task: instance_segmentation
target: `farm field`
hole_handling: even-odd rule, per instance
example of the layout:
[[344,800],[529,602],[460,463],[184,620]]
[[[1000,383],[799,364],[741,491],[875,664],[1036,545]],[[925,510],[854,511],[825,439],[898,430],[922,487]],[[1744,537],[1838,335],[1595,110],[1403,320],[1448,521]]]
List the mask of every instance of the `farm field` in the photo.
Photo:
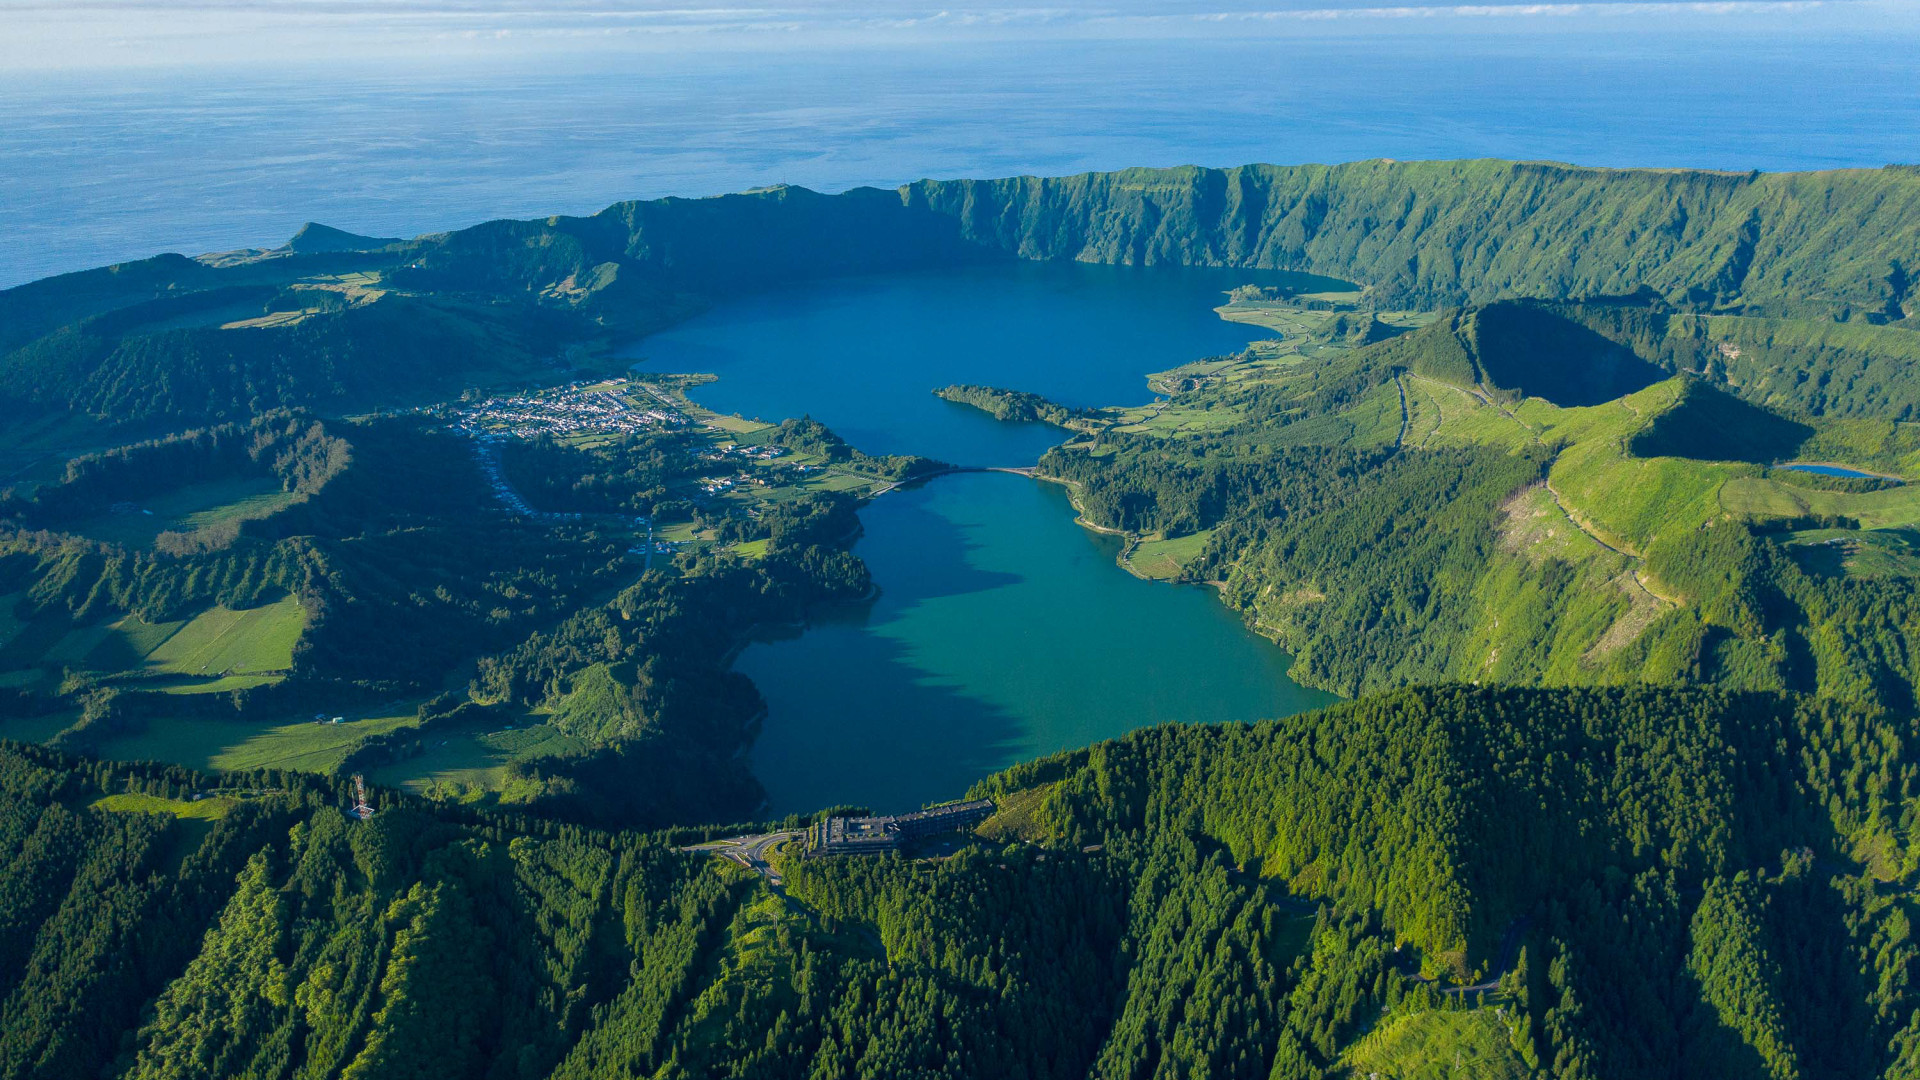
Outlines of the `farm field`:
[[189,532],[223,523],[266,518],[297,501],[301,496],[281,490],[279,481],[270,477],[245,477],[188,485],[155,495],[128,512],[103,514],[75,524],[71,530],[94,540],[137,548],[151,546],[160,532]]
[[1126,567],[1140,577],[1168,580],[1178,578],[1184,572],[1186,565],[1199,557],[1212,533],[1210,529],[1179,537],[1142,541],[1133,547],[1126,560]]
[[1877,491],[1850,493],[1803,487],[1767,477],[1742,477],[1729,481],[1720,491],[1720,501],[1729,513],[1758,518],[1816,515],[1845,517],[1857,520],[1864,529],[1885,529],[1920,525],[1920,485],[1906,484]]
[[146,684],[145,688],[185,694],[223,691],[276,682],[292,667],[292,650],[305,626],[305,614],[293,596],[249,609],[209,608],[190,619],[150,623],[132,614],[111,622],[72,627],[56,614],[27,620],[18,618],[16,597],[0,597],[0,686],[22,686],[59,679],[64,671],[88,672]]
[[237,611],[220,606],[207,610],[182,626],[144,656],[144,671],[158,675],[199,675],[254,674],[283,671],[292,667],[292,650],[305,626],[305,616],[296,599],[290,596],[274,603]]
[[359,739],[416,723],[414,707],[408,702],[350,714],[341,724],[315,723],[312,719],[255,724],[240,721],[182,717],[154,719],[141,731],[115,735],[101,742],[100,755],[121,760],[154,760],[175,762],[197,769],[280,768],[330,774]]
[[497,790],[505,781],[505,767],[510,761],[582,748],[586,745],[545,723],[488,732],[451,731],[425,737],[429,747],[422,754],[373,769],[367,775],[368,781],[418,792],[447,787],[462,790]]

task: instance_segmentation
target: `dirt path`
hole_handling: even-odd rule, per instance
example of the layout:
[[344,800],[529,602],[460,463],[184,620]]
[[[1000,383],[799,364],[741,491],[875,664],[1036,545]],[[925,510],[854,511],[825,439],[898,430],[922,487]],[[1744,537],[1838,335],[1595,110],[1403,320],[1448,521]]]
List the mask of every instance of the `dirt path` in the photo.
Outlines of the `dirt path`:
[[1572,524],[1595,542],[1611,552],[1633,560],[1637,565],[1641,560],[1641,556],[1636,553],[1624,550],[1614,546],[1604,539],[1570,509],[1553,486],[1550,477],[1542,482],[1557,507],[1568,520]]

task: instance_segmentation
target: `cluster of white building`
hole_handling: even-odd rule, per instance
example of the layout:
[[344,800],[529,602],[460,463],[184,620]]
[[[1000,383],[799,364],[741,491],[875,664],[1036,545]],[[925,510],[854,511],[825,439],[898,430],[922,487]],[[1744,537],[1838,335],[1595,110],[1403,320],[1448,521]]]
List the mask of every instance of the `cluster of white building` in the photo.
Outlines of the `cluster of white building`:
[[708,460],[724,460],[728,458],[737,458],[749,460],[772,460],[787,455],[787,448],[779,446],[745,446],[729,443],[701,456]]
[[595,384],[594,390],[575,384],[524,397],[494,398],[465,408],[455,417],[454,428],[470,435],[507,434],[523,437],[611,433],[637,433],[651,428],[685,426],[689,419],[663,404],[640,407],[607,386],[618,384]]

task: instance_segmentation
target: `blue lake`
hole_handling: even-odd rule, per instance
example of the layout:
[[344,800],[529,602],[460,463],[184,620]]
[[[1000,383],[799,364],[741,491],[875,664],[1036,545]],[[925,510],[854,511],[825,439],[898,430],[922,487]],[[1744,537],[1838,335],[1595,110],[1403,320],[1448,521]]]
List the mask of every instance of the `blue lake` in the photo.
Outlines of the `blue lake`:
[[[860,512],[865,530],[855,549],[870,565],[880,593],[870,604],[824,612],[806,631],[749,646],[736,663],[768,699],[769,712],[751,760],[779,812],[855,802],[894,811],[961,794],[974,779],[1011,763],[1158,723],[1243,721],[1288,714],[1336,700],[1289,680],[1287,655],[1249,630],[1205,588],[1140,581],[1115,564],[1120,541],[1078,527],[1064,488],[1012,474],[974,473],[942,477],[876,498]],[[931,396],[934,386],[963,380],[1037,391],[1077,406],[1145,401],[1145,374],[1204,356],[1236,350],[1261,331],[1221,320],[1213,311],[1227,288],[1259,278],[1242,271],[1150,270],[1053,263],[1009,263],[885,278],[850,278],[734,301],[630,348],[645,370],[716,373],[720,380],[695,391],[703,405],[771,419],[811,413],[868,451],[925,454],[964,464],[1029,464],[1065,435],[1043,424],[1008,424]]]
[[914,453],[961,465],[1029,465],[1064,435],[1048,425],[998,422],[978,410],[936,398],[934,388],[964,382],[1027,390],[1074,407],[1147,402],[1146,374],[1201,357],[1236,352],[1262,331],[1222,320],[1214,311],[1232,287],[1250,282],[1336,289],[1345,283],[1309,275],[1205,268],[1138,268],[1012,261],[948,270],[838,280],[742,298],[625,349],[649,372],[714,372],[720,381],[695,389],[695,400],[717,411],[772,421],[810,414],[868,453]]
[[1837,477],[1849,477],[1875,479],[1893,479],[1877,474],[1829,464],[1797,463],[1787,463],[1777,467],[1791,470]]

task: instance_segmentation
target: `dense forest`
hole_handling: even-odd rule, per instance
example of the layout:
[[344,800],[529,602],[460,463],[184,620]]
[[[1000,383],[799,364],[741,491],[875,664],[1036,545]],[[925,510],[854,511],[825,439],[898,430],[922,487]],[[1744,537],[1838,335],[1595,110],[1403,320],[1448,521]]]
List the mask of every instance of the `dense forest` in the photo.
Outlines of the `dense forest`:
[[1034,393],[968,384],[953,384],[933,391],[942,399],[979,408],[999,420],[1043,422],[1065,427],[1077,419],[1084,419],[1092,410],[1066,408]]
[[1904,724],[1880,711],[1788,696],[1678,690],[1550,691],[1447,688],[1403,691],[1255,727],[1161,728],[1020,767],[979,785],[1004,811],[950,859],[784,859],[784,890],[710,855],[676,851],[672,834],[599,831],[376,794],[376,813],[356,820],[344,786],[298,772],[204,776],[177,768],[92,762],[36,747],[0,743],[6,942],[0,966],[0,1075],[117,1077],[1148,1076],[1322,1077],[1368,1062],[1394,1033],[1425,1032],[1507,1076],[1906,1076],[1915,1065],[1914,949],[1907,891],[1914,769]]

